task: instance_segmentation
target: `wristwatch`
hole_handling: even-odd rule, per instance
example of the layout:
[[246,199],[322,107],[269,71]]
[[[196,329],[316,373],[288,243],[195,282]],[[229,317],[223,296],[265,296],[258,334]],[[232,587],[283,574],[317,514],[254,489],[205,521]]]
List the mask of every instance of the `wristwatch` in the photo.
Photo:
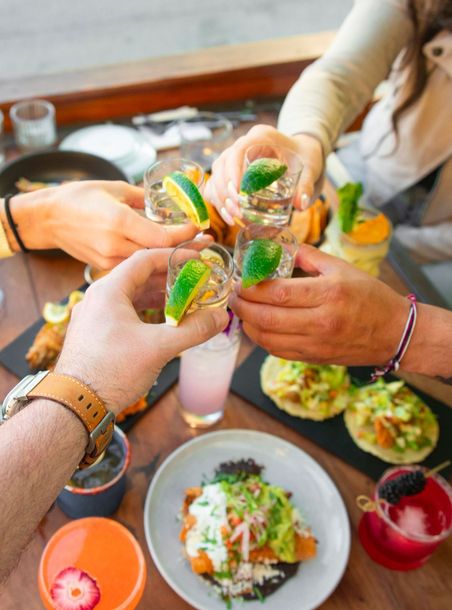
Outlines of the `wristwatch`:
[[87,430],[89,438],[84,457],[80,463],[79,468],[85,468],[93,464],[104,451],[112,439],[115,419],[113,412],[107,410],[102,402],[93,391],[74,377],[46,371],[41,371],[34,375],[28,375],[17,384],[8,394],[4,400],[0,412],[0,420],[7,420],[29,404],[31,400],[38,398],[44,398],[60,403],[78,416]]

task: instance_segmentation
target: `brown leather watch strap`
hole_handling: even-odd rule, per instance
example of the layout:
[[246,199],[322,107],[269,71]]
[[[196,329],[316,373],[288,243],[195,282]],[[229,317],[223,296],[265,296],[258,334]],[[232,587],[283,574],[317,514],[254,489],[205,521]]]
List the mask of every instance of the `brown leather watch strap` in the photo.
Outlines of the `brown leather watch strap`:
[[80,464],[81,469],[94,463],[108,445],[112,438],[114,426],[114,414],[106,409],[103,403],[91,389],[73,377],[49,372],[27,395],[28,399],[40,398],[46,398],[60,403],[65,406],[78,416],[86,428],[90,437],[85,456]]

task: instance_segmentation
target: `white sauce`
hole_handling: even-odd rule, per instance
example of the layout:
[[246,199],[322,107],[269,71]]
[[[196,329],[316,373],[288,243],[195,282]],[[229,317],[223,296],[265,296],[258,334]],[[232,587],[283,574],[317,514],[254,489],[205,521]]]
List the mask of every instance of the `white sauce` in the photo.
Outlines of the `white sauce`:
[[196,523],[188,532],[186,538],[186,550],[189,556],[194,557],[198,556],[199,551],[203,550],[209,557],[212,562],[215,571],[221,571],[222,563],[227,560],[227,549],[223,541],[221,530],[222,526],[228,528],[227,513],[226,514],[227,500],[226,495],[222,490],[220,484],[212,484],[204,486],[202,495],[192,502],[189,508],[189,513],[196,518]]

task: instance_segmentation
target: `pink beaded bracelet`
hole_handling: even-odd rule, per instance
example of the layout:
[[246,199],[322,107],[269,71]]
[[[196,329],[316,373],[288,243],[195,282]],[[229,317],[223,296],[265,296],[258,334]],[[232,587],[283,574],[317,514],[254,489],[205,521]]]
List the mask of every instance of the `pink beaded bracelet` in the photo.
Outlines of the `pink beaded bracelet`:
[[406,297],[410,300],[410,309],[407,321],[398,347],[395,355],[384,367],[380,368],[377,367],[371,377],[371,381],[375,381],[379,378],[390,372],[399,370],[400,363],[408,348],[413,334],[416,323],[417,315],[416,298],[414,294],[410,294]]

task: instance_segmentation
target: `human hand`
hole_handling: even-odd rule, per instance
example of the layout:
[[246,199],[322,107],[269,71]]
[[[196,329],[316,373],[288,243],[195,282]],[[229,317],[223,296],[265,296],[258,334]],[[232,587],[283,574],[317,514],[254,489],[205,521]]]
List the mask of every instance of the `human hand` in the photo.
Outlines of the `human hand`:
[[291,137],[285,135],[273,127],[266,125],[256,125],[250,129],[246,135],[238,138],[234,144],[224,151],[214,163],[212,169],[212,175],[204,189],[204,197],[213,204],[228,224],[234,225],[233,216],[242,216],[238,201],[238,195],[242,174],[244,170],[244,162],[246,150],[251,146],[257,144],[280,146],[290,149],[299,155],[303,164],[303,168],[294,201],[295,207],[303,209],[307,207],[317,192],[324,165],[321,143],[315,138],[306,134],[301,134]]
[[291,360],[298,360],[319,363],[355,365],[385,365],[394,355],[408,316],[409,301],[394,291],[385,284],[339,259],[328,255],[310,246],[302,245],[299,250],[296,264],[311,276],[309,277],[274,280],[244,290],[240,285],[230,299],[230,306],[243,321],[245,331],[251,339],[274,355]]
[[19,232],[26,246],[31,249],[61,248],[76,258],[102,269],[110,269],[138,250],[145,248],[161,248],[174,246],[183,241],[192,238],[196,233],[196,228],[191,224],[166,228],[138,214],[134,209],[144,209],[144,190],[121,181],[80,181],[17,196],[12,201],[14,219],[19,224]]
[[163,305],[165,284],[168,260],[171,250],[143,250],[134,254],[126,261],[117,266],[109,275],[94,283],[87,291],[83,300],[74,307],[62,352],[54,371],[74,376],[91,387],[114,413],[119,412],[145,394],[153,384],[163,366],[185,349],[205,341],[223,330],[229,321],[225,309],[208,309],[191,314],[177,327],[171,327],[164,324],[145,324],[139,318],[136,310]]

